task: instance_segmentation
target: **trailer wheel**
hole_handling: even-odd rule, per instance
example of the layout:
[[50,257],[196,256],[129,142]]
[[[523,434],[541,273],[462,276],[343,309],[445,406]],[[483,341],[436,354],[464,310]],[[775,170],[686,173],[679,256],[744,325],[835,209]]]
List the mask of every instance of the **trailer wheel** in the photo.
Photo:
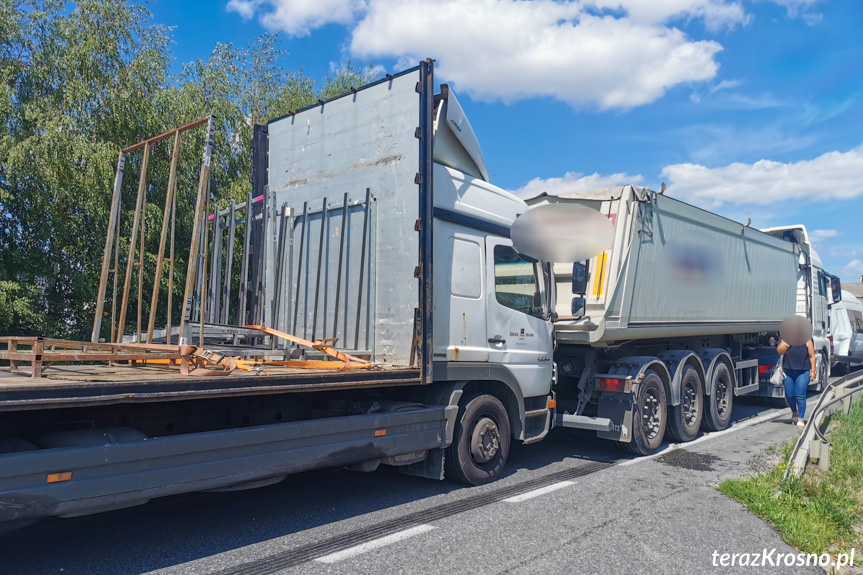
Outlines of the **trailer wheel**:
[[725,363],[717,363],[713,372],[713,391],[707,398],[707,407],[704,412],[702,427],[707,431],[721,431],[729,426],[733,405],[733,382],[729,369]]
[[636,413],[633,419],[632,442],[623,445],[625,450],[636,455],[648,455],[656,451],[662,443],[667,424],[667,404],[665,390],[659,375],[654,372],[647,372],[645,377],[640,384],[636,400]]
[[696,370],[687,366],[681,379],[681,393],[680,404],[676,406],[669,406],[669,421],[666,433],[671,441],[681,443],[693,440],[697,435],[702,422],[704,401],[703,386]]
[[503,405],[496,397],[485,394],[474,394],[462,400],[451,446],[447,450],[445,459],[447,472],[458,481],[471,485],[480,485],[494,481],[501,473],[508,457],[511,439],[510,421]]

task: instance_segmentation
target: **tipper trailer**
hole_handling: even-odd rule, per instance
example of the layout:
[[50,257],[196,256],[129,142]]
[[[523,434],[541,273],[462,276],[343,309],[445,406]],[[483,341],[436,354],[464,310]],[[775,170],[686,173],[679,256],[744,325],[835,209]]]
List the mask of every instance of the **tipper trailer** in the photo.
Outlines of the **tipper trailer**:
[[[140,504],[154,497],[201,490],[230,490],[260,486],[306,470],[340,467],[369,471],[381,464],[397,466],[406,474],[441,479],[445,474],[472,485],[492,481],[502,472],[512,441],[537,442],[556,424],[589,428],[644,452],[656,449],[668,417],[683,417],[690,433],[705,404],[713,430],[727,426],[733,393],[757,388],[756,363],[742,356],[746,333],[772,328],[793,311],[796,271],[793,245],[647,191],[628,188],[613,198],[587,199],[594,208],[618,218],[614,247],[590,265],[605,286],[584,298],[585,318],[563,317],[554,331],[556,291],[568,294],[562,263],[552,266],[518,254],[509,238],[510,225],[530,207],[517,197],[491,184],[478,142],[458,102],[446,85],[434,95],[432,61],[255,128],[253,143],[253,193],[244,205],[248,240],[239,292],[231,298],[230,257],[210,257],[210,286],[197,317],[192,301],[184,301],[183,343],[214,345],[222,355],[266,354],[270,362],[223,377],[181,375],[174,366],[160,364],[99,366],[58,363],[37,379],[21,369],[0,371],[0,529],[16,528],[50,515],[69,517]],[[682,313],[694,321],[699,303],[688,290],[667,292],[684,300],[685,310],[672,312],[661,292],[669,287],[649,268],[675,230],[657,216],[666,205],[697,233],[728,237],[714,252],[733,259],[723,273],[776,291],[765,311],[750,301],[730,317],[723,290],[745,291],[738,285],[711,286],[705,293],[724,302],[711,307],[703,322],[663,327]],[[325,362],[325,341],[334,338],[340,352],[370,363]],[[13,350],[10,337],[1,357],[23,363],[36,356]],[[222,242],[222,213],[215,210],[213,246]],[[33,349],[48,349],[58,342],[31,337]],[[557,407],[556,396],[572,400],[571,414]],[[295,336],[315,343],[311,349],[290,343]],[[639,420],[647,396],[654,415]],[[168,325],[162,345],[171,347],[174,332]],[[229,239],[236,232],[233,203]],[[555,357],[565,371],[559,382]],[[590,277],[586,264],[575,271]],[[666,263],[676,271],[678,256]],[[245,324],[267,325],[265,332]]]
[[664,436],[679,443],[693,439],[701,428],[715,432],[729,425],[734,398],[748,393],[781,399],[783,389],[766,381],[776,362],[776,333],[782,320],[797,313],[813,320],[819,374],[812,386],[826,383],[831,358],[826,319],[831,284],[834,297],[840,290],[838,279],[823,271],[802,227],[761,231],[644,188],[630,186],[538,196],[527,201],[532,206],[575,204],[592,208],[607,216],[614,228],[614,240],[610,248],[587,261],[554,263],[558,320],[555,324],[559,425],[596,430],[599,437],[619,441],[637,455],[657,450]]

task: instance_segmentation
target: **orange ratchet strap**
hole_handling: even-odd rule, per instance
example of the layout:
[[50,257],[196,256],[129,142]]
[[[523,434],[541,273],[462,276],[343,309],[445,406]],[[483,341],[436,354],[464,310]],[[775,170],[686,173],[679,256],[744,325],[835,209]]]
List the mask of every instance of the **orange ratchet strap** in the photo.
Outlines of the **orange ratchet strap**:
[[181,365],[181,374],[189,376],[201,376],[230,375],[237,367],[237,362],[235,358],[210,350],[200,349],[194,346],[188,345],[180,345]]
[[[284,332],[263,326],[253,325],[247,326],[247,328],[259,330],[263,332],[286,340],[307,348],[314,349],[341,361],[345,364],[341,369],[345,370],[350,369],[368,369],[374,367],[374,364],[363,359],[345,353],[337,350],[328,343],[335,342],[337,338],[334,338],[312,342]],[[295,367],[304,367],[297,363],[291,362],[286,365],[292,365]],[[321,367],[318,365],[310,365],[307,367]]]

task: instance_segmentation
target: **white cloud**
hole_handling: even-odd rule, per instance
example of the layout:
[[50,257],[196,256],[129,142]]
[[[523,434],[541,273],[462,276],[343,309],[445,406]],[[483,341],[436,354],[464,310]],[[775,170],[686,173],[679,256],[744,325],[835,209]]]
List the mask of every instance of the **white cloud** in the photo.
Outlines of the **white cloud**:
[[729,2],[724,0],[585,0],[585,5],[593,5],[601,9],[619,9],[625,11],[630,19],[636,22],[652,24],[662,23],[677,18],[690,20],[698,18],[703,19],[707,27],[712,30],[747,23],[749,19],[740,2]]
[[411,65],[428,56],[436,58],[439,77],[477,99],[509,102],[532,97],[551,97],[579,107],[630,108],[655,101],[674,86],[713,79],[720,68],[714,57],[723,48],[715,41],[693,39],[671,24],[677,21],[702,20],[709,29],[745,24],[748,18],[738,0],[442,0],[432,3],[409,0],[228,0],[227,9],[245,18],[258,17],[266,28],[283,30],[294,36],[303,36],[328,23],[344,24],[349,30],[348,51],[351,56],[362,58],[392,58]]
[[251,19],[255,14],[261,3],[260,0],[229,0],[226,6],[226,10],[230,12],[236,12],[245,20]]
[[[577,107],[597,107],[601,109],[625,109],[654,102],[675,86],[707,81],[716,77],[719,67],[715,57],[722,48],[718,41],[693,39],[675,26],[698,20],[710,31],[744,26],[751,20],[741,0],[437,0],[433,2],[414,0],[229,0],[226,8],[246,19],[257,17],[268,29],[284,31],[293,36],[304,36],[327,24],[340,24],[348,28],[347,55],[363,58],[393,58],[401,64],[413,64],[429,56],[437,59],[439,76],[477,99],[510,102],[531,97],[552,97]],[[819,0],[769,0],[785,7],[789,17],[815,18],[810,9]],[[734,81],[716,83],[716,89],[733,87]]]
[[271,30],[282,30],[293,36],[307,36],[315,29],[331,23],[347,25],[355,21],[356,17],[366,9],[365,0],[229,0],[226,10],[236,12],[246,19],[248,19],[259,13],[262,25]]
[[420,4],[398,0],[372,0],[367,14],[354,29],[350,45],[351,53],[362,58],[403,57],[416,61],[429,54],[437,57],[439,74],[475,99],[510,102],[529,97],[551,97],[576,106],[597,106],[602,109],[634,107],[655,101],[675,85],[714,78],[719,67],[714,57],[722,48],[714,41],[691,41],[681,30],[610,16],[596,16],[584,13],[578,4],[547,1],[442,0],[433,10],[422,9]]
[[811,241],[815,243],[819,243],[824,241],[830,238],[834,238],[838,235],[838,231],[830,229],[820,229],[816,230],[811,230],[808,234]]
[[641,182],[643,178],[640,174],[632,176],[625,173],[619,173],[608,175],[602,175],[595,173],[586,176],[576,172],[567,172],[563,177],[543,179],[539,178],[532,179],[523,187],[513,191],[513,193],[524,199],[535,197],[543,193],[550,195],[557,195],[561,193],[597,189],[628,184],[636,184]]
[[821,2],[821,0],[771,0],[775,3],[786,8],[787,15],[791,18],[801,18],[807,25],[812,26],[818,23],[822,20],[823,14],[811,11],[815,5]]
[[854,276],[856,281],[856,277],[863,275],[863,260],[857,259],[853,259],[847,264],[843,267],[841,271],[842,277],[849,277]]
[[708,91],[712,94],[722,90],[734,88],[740,85],[742,82],[738,80],[724,80],[709,88],[711,89]]
[[686,201],[710,208],[716,208],[724,203],[766,205],[796,200],[815,201],[845,200],[863,196],[863,146],[845,152],[829,152],[810,160],[789,163],[761,160],[753,164],[735,163],[722,167],[712,168],[690,163],[670,165],[662,169],[662,176],[670,182],[668,193]]

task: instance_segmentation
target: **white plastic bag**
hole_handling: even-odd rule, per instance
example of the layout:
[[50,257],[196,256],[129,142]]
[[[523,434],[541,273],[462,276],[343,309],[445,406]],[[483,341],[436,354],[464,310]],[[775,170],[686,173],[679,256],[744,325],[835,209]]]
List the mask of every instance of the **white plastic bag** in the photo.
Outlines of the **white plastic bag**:
[[770,378],[770,383],[777,386],[784,385],[785,378],[784,371],[782,367],[782,362],[783,358],[784,357],[780,356],[779,360]]

